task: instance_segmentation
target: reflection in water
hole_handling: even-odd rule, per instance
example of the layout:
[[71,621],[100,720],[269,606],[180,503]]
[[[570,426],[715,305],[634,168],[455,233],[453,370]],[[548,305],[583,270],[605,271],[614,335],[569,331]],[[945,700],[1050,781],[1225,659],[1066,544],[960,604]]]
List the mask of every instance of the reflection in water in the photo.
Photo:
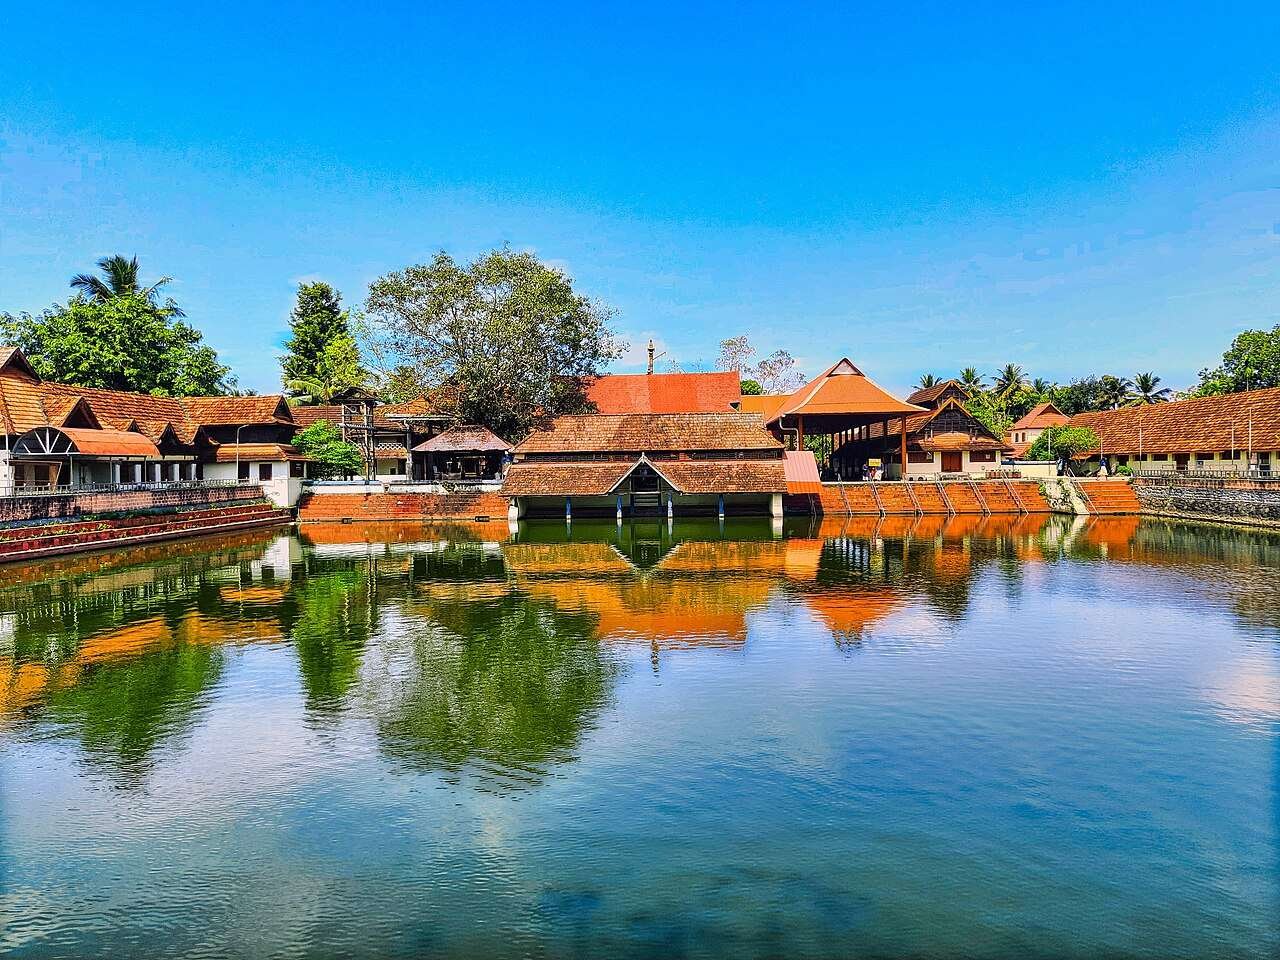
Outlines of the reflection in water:
[[[1259,796],[1252,738],[1271,736],[1279,713],[1280,537],[1119,518],[957,516],[830,519],[788,523],[780,537],[768,522],[729,522],[305,526],[297,537],[267,532],[5,569],[0,601],[0,758],[31,771],[71,762],[87,783],[124,787],[136,802],[200,806],[172,783],[211,762],[232,769],[224,784],[254,785],[254,759],[267,745],[296,754],[297,778],[269,797],[235,795],[222,811],[265,810],[253,856],[281,845],[293,857],[268,868],[327,889],[334,876],[360,876],[361,863],[329,862],[306,825],[333,823],[380,872],[376,892],[334,891],[340,919],[358,914],[387,937],[406,924],[443,953],[613,952],[642,941],[659,953],[698,953],[697,944],[737,944],[743,954],[821,954],[832,945],[921,954],[1038,952],[1039,939],[1080,933],[1054,916],[1105,914],[1079,864],[1106,871],[1112,846],[1160,898],[1112,878],[1106,894],[1166,931],[1212,898],[1179,901],[1173,863],[1236,887],[1241,916],[1198,916],[1195,930],[1256,953],[1258,879],[1275,860],[1250,864],[1252,882],[1181,842],[1184,818],[1220,798],[1195,793],[1236,772],[1235,797]],[[189,892],[188,914],[205,916],[194,901],[235,899],[237,871],[224,863]],[[1268,840],[1251,804],[1237,799],[1229,850]],[[1138,941],[1102,928],[1083,931],[1084,952],[1149,952]],[[290,935],[322,936],[341,921],[287,926],[276,952],[306,952]],[[444,821],[456,832],[474,820],[479,835],[456,851],[442,834],[412,835]],[[448,792],[438,805],[408,800],[420,782]],[[622,871],[637,894],[624,902],[604,879]],[[981,924],[1004,909],[1021,921],[999,934]],[[1188,721],[1201,709],[1245,739]],[[173,863],[194,850],[182,834],[167,849]],[[523,821],[509,802],[537,804],[538,818]],[[484,895],[445,902],[453,883]],[[1123,820],[1124,834],[1107,834],[1107,816]],[[214,776],[201,788],[217,796],[225,780]],[[802,932],[824,930],[819,950]],[[884,940],[885,928],[917,932]]]

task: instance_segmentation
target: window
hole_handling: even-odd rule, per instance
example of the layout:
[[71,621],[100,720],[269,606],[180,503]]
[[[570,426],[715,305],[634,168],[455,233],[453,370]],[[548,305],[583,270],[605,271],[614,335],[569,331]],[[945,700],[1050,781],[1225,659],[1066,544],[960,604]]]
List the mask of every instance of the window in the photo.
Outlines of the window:
[[250,480],[250,474],[251,464],[247,461],[241,460],[238,465],[238,471],[237,476],[238,480],[245,481]]
[[1153,454],[1149,456],[1152,461],[1161,462],[1166,462],[1168,459],[1168,454]]
[[995,451],[987,450],[981,450],[979,451],[970,451],[969,459],[971,463],[994,463],[996,459],[996,455]]
[[272,464],[269,462],[263,462],[258,464],[258,479],[261,481],[270,481],[272,478]]
[[305,476],[305,462],[294,460],[289,463],[290,476],[294,478],[301,478]]
[[918,451],[908,450],[908,463],[932,463],[934,459],[932,451]]
[[1234,451],[1225,451],[1220,454],[1220,459],[1227,460],[1236,460],[1240,458],[1240,450]]

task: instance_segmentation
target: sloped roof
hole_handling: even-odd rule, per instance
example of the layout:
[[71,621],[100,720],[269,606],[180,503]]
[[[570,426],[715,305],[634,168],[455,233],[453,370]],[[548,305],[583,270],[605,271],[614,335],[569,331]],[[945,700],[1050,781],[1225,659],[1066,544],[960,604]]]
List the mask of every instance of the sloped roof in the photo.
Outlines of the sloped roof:
[[449,387],[443,387],[433,390],[430,396],[420,396],[404,403],[378,405],[374,415],[386,418],[447,417],[451,415],[452,396],[453,392]]
[[242,461],[301,461],[310,459],[290,445],[271,443],[218,444],[214,452],[214,460],[218,463],[224,463]]
[[587,396],[600,414],[730,412],[732,403],[742,397],[738,371],[723,372],[616,375],[601,376],[587,387]]
[[608,494],[636,464],[627,461],[565,463],[529,462],[511,464],[503,483],[501,493],[506,496],[602,496]]
[[451,428],[412,448],[416,452],[444,452],[467,451],[500,452],[511,449],[511,445],[481,425],[460,425]]
[[[908,416],[906,422],[909,443],[918,449],[929,450],[996,449],[1009,449],[1012,445],[990,431],[960,403],[953,399],[946,401],[939,407]],[[967,433],[947,432],[930,436],[921,436],[927,428],[945,412],[950,410],[959,412],[972,426],[977,435],[972,437]],[[885,436],[880,423],[873,423],[867,428],[868,439],[876,439]],[[890,419],[887,436],[893,438],[901,435],[900,420]]]
[[157,458],[161,455],[155,444],[142,434],[108,429],[74,428],[61,428],[60,432],[73,442],[77,453],[88,455],[143,457]]
[[560,453],[751,450],[781,450],[782,444],[765,430],[759,418],[755,415],[729,412],[693,414],[577,415],[556,418],[547,428],[535,432],[515,447],[516,453]]
[[340,423],[342,415],[342,407],[337,405],[311,406],[298,405],[291,408],[290,413],[294,423],[300,428],[304,428],[322,420],[326,421],[336,426]]
[[1067,424],[1069,418],[1058,409],[1052,402],[1047,401],[1036,405],[1024,416],[1012,425],[1011,430],[1040,429]]
[[679,461],[663,461],[652,465],[677,491],[688,494],[738,493],[783,493],[788,489],[782,460],[683,460]]
[[196,397],[182,398],[179,402],[186,410],[190,420],[199,425],[218,426],[252,424],[294,423],[289,408],[282,395],[263,395],[259,396]]
[[1280,450],[1280,387],[1231,394],[1188,399],[1159,404],[1077,414],[1069,419],[1069,425],[1091,428],[1099,437],[1106,451],[1118,453],[1158,452],[1185,453],[1251,449],[1266,451]]
[[898,400],[869,378],[847,358],[843,358],[791,395],[770,418],[770,424],[785,416],[844,415],[896,415],[920,412],[920,407]]
[[821,478],[813,451],[792,451],[784,452],[784,472],[788,494],[821,494]]
[[743,413],[750,413],[758,415],[767,423],[773,420],[778,410],[788,401],[790,395],[774,394],[768,395],[742,395],[738,405],[738,410]]
[[948,379],[935,384],[933,387],[918,389],[906,398],[908,403],[927,407],[933,406],[938,399],[948,392],[958,392],[961,396],[968,397],[970,392],[956,379]]

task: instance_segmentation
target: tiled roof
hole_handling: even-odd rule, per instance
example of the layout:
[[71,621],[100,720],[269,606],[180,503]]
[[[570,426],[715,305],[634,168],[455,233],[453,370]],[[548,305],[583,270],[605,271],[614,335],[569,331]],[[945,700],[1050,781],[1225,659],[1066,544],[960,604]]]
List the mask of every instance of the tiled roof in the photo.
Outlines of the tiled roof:
[[305,406],[300,405],[291,407],[290,413],[295,424],[301,429],[310,426],[316,422],[323,420],[336,426],[340,423],[342,416],[342,407],[337,405],[319,406]]
[[772,395],[746,395],[742,396],[738,406],[740,412],[759,415],[767,423],[771,421],[782,406],[789,399],[788,395],[774,394]]
[[[1007,449],[1012,445],[991,433],[959,403],[949,399],[936,409],[927,410],[907,417],[906,422],[909,445],[922,450],[994,449]],[[971,425],[974,435],[964,432],[949,431],[929,437],[924,435],[927,427],[948,410],[959,412]],[[890,419],[887,436],[891,438],[901,436],[900,419]],[[884,434],[880,423],[872,423],[867,430],[869,440],[881,438]]]
[[1065,415],[1051,402],[1046,401],[1037,405],[1024,416],[1014,423],[1010,429],[1014,430],[1031,429],[1043,429],[1048,427],[1065,425],[1070,419]]
[[447,388],[438,388],[429,396],[421,396],[403,403],[379,405],[376,409],[375,416],[394,418],[431,417],[447,417],[452,415],[453,399],[452,392]]
[[308,458],[290,445],[270,443],[247,443],[237,444],[231,443],[217,446],[214,452],[214,462],[223,463],[242,461],[282,461],[307,460]]
[[198,397],[182,398],[179,402],[187,410],[190,420],[199,425],[217,426],[251,424],[293,423],[288,406],[282,395],[264,395],[236,397]]
[[600,414],[728,412],[741,395],[739,374],[735,370],[726,372],[616,375],[601,376],[587,387],[587,396]]
[[1070,418],[1069,425],[1091,428],[1098,435],[1106,451],[1118,453],[1158,452],[1169,453],[1186,453],[1252,449],[1263,451],[1280,451],[1280,387],[1225,395],[1197,398],[1112,410],[1078,414]]
[[922,406],[933,406],[944,394],[953,393],[962,398],[968,398],[968,392],[960,382],[954,379],[950,379],[937,383],[932,387],[919,389],[908,396],[907,403]]
[[143,457],[158,458],[160,453],[155,444],[146,437],[138,433],[106,429],[70,428],[62,428],[61,432],[71,440],[77,452],[86,455]]
[[865,375],[845,357],[788,397],[786,401],[770,418],[770,422],[785,416],[900,414],[918,412],[919,408],[894,397]]
[[511,450],[511,444],[495,435],[485,427],[477,425],[460,425],[451,428],[412,448],[416,452],[435,452],[478,451],[497,452]]
[[654,469],[670,483],[677,491],[688,494],[737,493],[781,493],[787,491],[787,482],[782,459],[774,460],[705,460],[665,461],[653,464]]
[[698,414],[576,415],[557,418],[548,428],[533,433],[514,449],[518,453],[631,452],[781,449],[782,444],[765,430],[758,415],[738,413]]
[[635,463],[622,461],[606,462],[588,462],[566,463],[529,462],[512,464],[508,470],[501,491],[504,496],[534,496],[607,495],[633,467]]

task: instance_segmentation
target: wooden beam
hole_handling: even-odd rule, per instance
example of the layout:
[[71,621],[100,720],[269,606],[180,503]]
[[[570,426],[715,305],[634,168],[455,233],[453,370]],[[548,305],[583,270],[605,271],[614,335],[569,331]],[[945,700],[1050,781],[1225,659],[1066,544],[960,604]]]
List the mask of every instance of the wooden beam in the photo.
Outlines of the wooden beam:
[[900,445],[900,479],[905,480],[907,471],[907,418],[904,414],[900,421],[901,432]]

